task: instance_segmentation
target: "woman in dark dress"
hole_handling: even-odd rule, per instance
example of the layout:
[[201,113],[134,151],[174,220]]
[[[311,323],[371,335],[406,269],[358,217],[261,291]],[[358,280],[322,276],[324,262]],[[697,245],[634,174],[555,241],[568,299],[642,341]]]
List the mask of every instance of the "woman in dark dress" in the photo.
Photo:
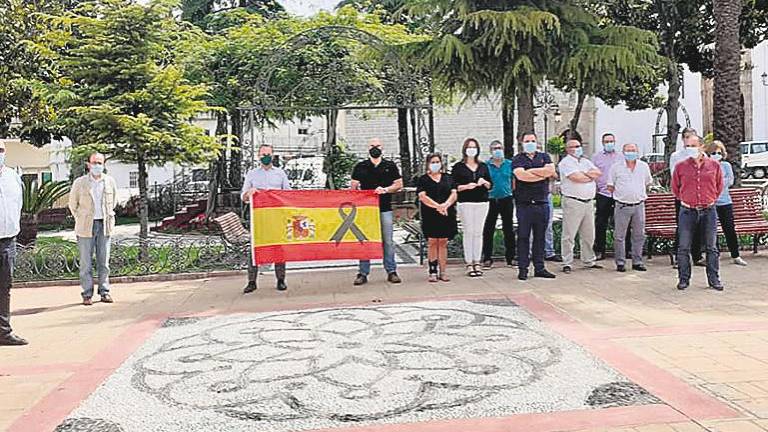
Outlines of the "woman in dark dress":
[[450,176],[444,173],[442,158],[440,154],[430,154],[426,159],[427,173],[421,176],[417,183],[417,194],[421,203],[420,208],[423,235],[428,241],[429,282],[449,281],[446,271],[447,259],[447,243],[457,232],[456,212],[454,204],[457,198],[457,191]]

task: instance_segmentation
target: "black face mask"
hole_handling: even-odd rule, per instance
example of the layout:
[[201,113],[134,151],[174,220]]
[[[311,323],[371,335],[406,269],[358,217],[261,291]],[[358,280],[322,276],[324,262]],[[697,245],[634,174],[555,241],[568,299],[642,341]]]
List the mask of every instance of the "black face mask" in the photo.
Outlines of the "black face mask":
[[376,159],[382,156],[382,152],[381,148],[377,147],[373,147],[369,149],[369,153],[372,158]]

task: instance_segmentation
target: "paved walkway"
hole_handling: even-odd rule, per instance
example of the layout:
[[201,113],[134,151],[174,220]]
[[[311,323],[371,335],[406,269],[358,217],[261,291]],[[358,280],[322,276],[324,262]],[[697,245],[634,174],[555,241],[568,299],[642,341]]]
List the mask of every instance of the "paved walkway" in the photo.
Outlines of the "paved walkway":
[[[167,326],[186,322],[182,319],[166,322],[167,317],[226,319],[233,315],[257,320],[263,312],[299,313],[294,311],[318,307],[366,306],[411,308],[416,305],[477,311],[476,306],[458,307],[455,302],[487,303],[491,309],[479,309],[482,314],[527,322],[527,315],[542,321],[537,334],[555,334],[609,367],[588,386],[614,380],[617,374],[647,391],[653,398],[640,404],[582,409],[565,399],[543,409],[513,415],[514,405],[493,415],[492,410],[423,420],[417,416],[403,418],[402,425],[349,423],[343,431],[477,431],[768,431],[768,306],[766,272],[768,257],[764,252],[756,256],[746,255],[750,267],[740,269],[723,260],[723,277],[727,291],[720,293],[705,289],[703,270],[696,267],[692,287],[682,293],[674,289],[675,274],[662,257],[653,260],[647,273],[579,270],[555,280],[516,281],[514,269],[493,269],[481,280],[468,280],[455,268],[451,283],[430,284],[424,281],[424,270],[416,267],[403,268],[400,273],[407,282],[398,286],[385,283],[379,272],[366,287],[352,287],[353,273],[347,270],[293,272],[289,277],[289,291],[275,292],[271,278],[262,277],[260,290],[249,296],[241,295],[242,278],[126,284],[113,286],[115,305],[98,304],[88,308],[79,305],[78,287],[25,288],[13,290],[13,324],[18,333],[32,341],[28,347],[0,348],[0,431],[48,431],[62,423],[84,401],[80,413],[95,405],[120,375],[119,365],[130,363],[132,353],[162,341]],[[526,316],[504,316],[491,308],[500,301],[519,305]],[[76,430],[120,430],[95,421]],[[549,388],[567,388],[568,379]],[[426,321],[440,321],[430,314]]]

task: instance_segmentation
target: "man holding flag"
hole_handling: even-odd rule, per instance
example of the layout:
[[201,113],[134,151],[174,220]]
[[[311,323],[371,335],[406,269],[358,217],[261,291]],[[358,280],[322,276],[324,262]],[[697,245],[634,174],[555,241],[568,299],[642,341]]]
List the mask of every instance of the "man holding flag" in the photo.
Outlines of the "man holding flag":
[[[288,177],[283,169],[273,166],[273,146],[266,144],[262,144],[259,149],[258,154],[260,165],[250,170],[246,175],[241,192],[241,196],[244,202],[250,204],[252,195],[260,190],[287,190],[291,189]],[[256,290],[257,286],[256,282],[258,273],[258,267],[254,265],[253,260],[249,260],[248,271],[248,283],[244,290],[245,294],[250,293]],[[286,269],[285,262],[274,264],[277,281],[277,290],[283,291],[287,289],[285,278]]]
[[[383,158],[382,143],[380,139],[374,138],[369,141],[369,159],[358,163],[354,168],[350,185],[352,190],[374,190],[379,196],[379,205],[383,251],[383,262],[384,268],[388,275],[387,280],[391,283],[402,283],[396,271],[396,265],[393,236],[393,216],[391,204],[391,194],[398,192],[403,186],[403,181],[398,168],[394,162]],[[362,285],[367,283],[370,270],[370,260],[360,260],[358,276],[354,281],[354,285]]]

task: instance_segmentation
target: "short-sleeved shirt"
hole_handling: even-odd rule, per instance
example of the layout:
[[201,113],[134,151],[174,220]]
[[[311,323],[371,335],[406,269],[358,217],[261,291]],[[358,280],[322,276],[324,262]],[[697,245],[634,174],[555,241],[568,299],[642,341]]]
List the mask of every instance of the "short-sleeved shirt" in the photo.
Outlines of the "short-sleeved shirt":
[[[489,172],[488,167],[485,163],[479,162],[477,168],[473,171],[463,162],[457,162],[452,168],[451,175],[457,187],[461,185],[465,185],[470,183],[477,182],[481,177],[492,185],[493,182]],[[458,202],[488,202],[488,189],[484,186],[479,186],[473,189],[458,192]]]
[[610,171],[612,167],[615,163],[623,161],[623,158],[620,153],[616,151],[610,152],[603,151],[593,155],[592,160],[593,164],[603,173],[597,180],[597,193],[607,197],[612,197],[611,192],[607,188]]
[[569,155],[562,159],[558,166],[561,177],[561,192],[563,196],[585,200],[594,199],[596,192],[596,181],[592,181],[584,183],[576,182],[568,178],[569,175],[580,172],[585,173],[596,168],[594,164],[588,159],[584,157],[579,158]]
[[[535,182],[526,182],[518,179],[515,183],[514,195],[516,204],[548,204],[549,186],[549,179],[545,179]],[[527,169],[542,168],[549,164],[553,163],[548,153],[536,152],[531,159],[527,153],[521,153],[515,156],[512,160],[512,166],[513,170],[520,168]]]
[[618,202],[626,204],[636,204],[646,200],[647,196],[646,188],[653,181],[650,169],[647,163],[641,160],[637,160],[634,170],[630,169],[626,162],[620,162],[612,166],[609,174],[608,185],[614,186],[613,198]]
[[[383,158],[378,165],[374,165],[369,158],[358,163],[353,169],[352,180],[360,182],[360,190],[374,190],[378,187],[390,187],[397,180],[401,178],[399,170],[396,164],[392,161]],[[392,210],[391,201],[391,194],[383,194],[379,196],[380,204],[380,212],[387,212]]]
[[488,168],[492,181],[492,187],[488,194],[491,199],[502,199],[512,196],[512,162],[508,159],[503,159],[501,165],[497,166],[492,160],[487,163]]
[[241,192],[241,195],[252,188],[268,190],[284,190],[291,189],[288,177],[283,169],[276,167],[270,167],[269,169],[265,169],[262,165],[258,167],[250,170],[246,175]]
[[19,175],[8,167],[0,167],[0,239],[3,239],[15,237],[20,231],[20,220],[23,201],[23,184]]
[[722,170],[724,186],[722,191],[716,202],[716,206],[720,206],[732,204],[732,199],[729,192],[729,188],[734,184],[735,179],[731,163],[725,160],[721,160],[720,165]]

